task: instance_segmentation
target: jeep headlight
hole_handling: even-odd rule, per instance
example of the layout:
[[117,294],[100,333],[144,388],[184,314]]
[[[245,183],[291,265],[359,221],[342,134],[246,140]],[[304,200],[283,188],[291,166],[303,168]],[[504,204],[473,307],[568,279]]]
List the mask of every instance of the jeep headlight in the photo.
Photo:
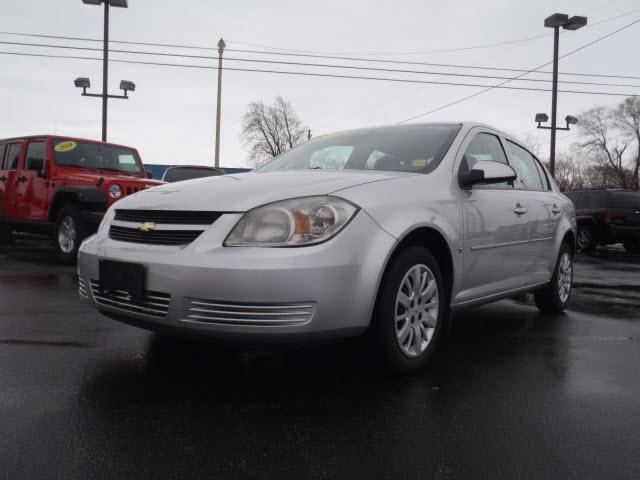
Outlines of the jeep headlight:
[[109,188],[108,190],[109,194],[112,199],[117,199],[121,197],[122,195],[122,188],[117,184],[112,184]]
[[234,227],[224,243],[225,246],[253,246],[272,247],[303,246],[316,244],[330,239],[343,229],[359,209],[358,207],[343,199],[331,196],[315,196],[299,198],[276,202],[258,207],[246,213]]

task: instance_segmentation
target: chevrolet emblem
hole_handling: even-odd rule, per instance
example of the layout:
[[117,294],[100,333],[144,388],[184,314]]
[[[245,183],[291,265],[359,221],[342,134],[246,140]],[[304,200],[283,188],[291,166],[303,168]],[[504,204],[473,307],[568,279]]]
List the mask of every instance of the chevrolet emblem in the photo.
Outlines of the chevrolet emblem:
[[138,226],[138,230],[145,233],[149,232],[155,229],[155,223],[153,222],[144,222]]

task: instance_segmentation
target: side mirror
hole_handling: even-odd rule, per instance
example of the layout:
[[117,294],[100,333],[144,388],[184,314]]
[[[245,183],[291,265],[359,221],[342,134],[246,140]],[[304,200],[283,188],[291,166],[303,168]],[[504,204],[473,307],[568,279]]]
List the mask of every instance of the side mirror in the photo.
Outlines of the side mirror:
[[145,170],[145,174],[147,179],[151,179],[153,178],[153,174],[152,171],[148,170]]
[[500,162],[490,161],[478,161],[469,172],[460,174],[459,179],[460,186],[464,189],[468,189],[477,184],[494,184],[514,181],[517,177],[516,172],[508,165]]

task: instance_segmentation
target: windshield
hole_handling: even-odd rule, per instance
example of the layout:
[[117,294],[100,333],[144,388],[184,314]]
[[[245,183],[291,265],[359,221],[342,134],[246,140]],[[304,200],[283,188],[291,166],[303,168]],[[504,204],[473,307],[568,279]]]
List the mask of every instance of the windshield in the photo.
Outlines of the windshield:
[[97,143],[62,139],[56,139],[54,143],[55,161],[57,165],[95,169],[113,170],[129,174],[138,174],[143,173],[143,168],[139,156],[135,150],[116,146]]
[[197,168],[189,167],[185,168],[176,167],[167,169],[163,178],[163,181],[168,182],[175,182],[206,177],[223,175],[224,171],[211,168]]
[[274,159],[258,170],[264,172],[286,170],[314,169],[333,170],[353,169],[368,170],[405,171],[425,173],[432,171],[445,155],[460,128],[460,125],[433,124],[409,126],[378,128],[350,131],[323,136],[308,142]]

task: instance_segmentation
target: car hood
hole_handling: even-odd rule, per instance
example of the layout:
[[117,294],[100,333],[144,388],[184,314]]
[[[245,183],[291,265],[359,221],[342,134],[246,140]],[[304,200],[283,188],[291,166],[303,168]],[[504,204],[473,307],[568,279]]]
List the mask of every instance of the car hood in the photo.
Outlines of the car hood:
[[401,177],[418,175],[414,173],[350,170],[334,171],[318,170],[302,171],[298,170],[278,172],[254,172],[203,178],[163,185],[139,193],[118,203],[118,208],[180,210],[202,210],[232,212],[243,212],[261,205],[280,200],[305,196],[330,194],[349,187]]

